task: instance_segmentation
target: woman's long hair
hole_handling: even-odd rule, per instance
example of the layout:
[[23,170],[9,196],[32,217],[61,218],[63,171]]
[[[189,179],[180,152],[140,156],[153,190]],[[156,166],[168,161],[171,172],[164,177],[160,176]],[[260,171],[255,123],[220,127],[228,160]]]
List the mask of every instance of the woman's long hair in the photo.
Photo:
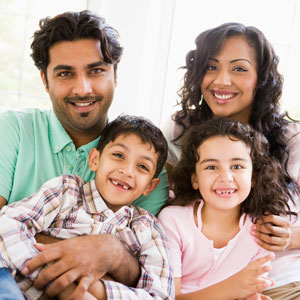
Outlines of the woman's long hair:
[[283,80],[277,69],[279,60],[272,47],[265,37],[263,33],[256,28],[251,26],[247,27],[239,23],[226,23],[215,28],[205,31],[198,36],[195,41],[197,49],[189,51],[186,57],[186,72],[184,76],[184,83],[182,87],[178,92],[181,99],[180,105],[181,109],[173,116],[173,120],[183,129],[180,133],[173,141],[175,144],[183,135],[189,126],[200,124],[213,117],[213,113],[205,101],[200,101],[202,95],[201,90],[201,83],[206,71],[209,58],[217,54],[226,40],[231,37],[236,36],[244,37],[248,43],[254,50],[257,63],[258,76],[257,85],[255,89],[252,110],[249,123],[254,129],[259,131],[267,138],[270,148],[270,155],[276,158],[284,168],[284,176],[282,180],[282,184],[287,186],[293,194],[296,190],[296,186],[294,181],[290,176],[288,172],[287,166],[289,155],[288,142],[285,134],[287,125],[289,121],[284,118],[287,114],[280,114],[279,109],[279,100],[282,93],[282,84]]

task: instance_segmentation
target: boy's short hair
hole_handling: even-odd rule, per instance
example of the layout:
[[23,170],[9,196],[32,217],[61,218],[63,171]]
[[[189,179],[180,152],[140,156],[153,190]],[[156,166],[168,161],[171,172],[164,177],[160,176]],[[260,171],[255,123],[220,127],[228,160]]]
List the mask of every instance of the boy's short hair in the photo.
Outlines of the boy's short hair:
[[124,115],[120,115],[114,120],[107,124],[101,134],[100,140],[97,148],[101,154],[104,148],[109,142],[113,142],[115,139],[121,135],[135,134],[141,139],[143,143],[148,143],[153,146],[156,153],[158,153],[158,157],[155,174],[153,178],[158,177],[164,165],[167,158],[168,151],[168,147],[167,142],[163,134],[160,129],[156,126],[149,120],[143,117],[137,116]]

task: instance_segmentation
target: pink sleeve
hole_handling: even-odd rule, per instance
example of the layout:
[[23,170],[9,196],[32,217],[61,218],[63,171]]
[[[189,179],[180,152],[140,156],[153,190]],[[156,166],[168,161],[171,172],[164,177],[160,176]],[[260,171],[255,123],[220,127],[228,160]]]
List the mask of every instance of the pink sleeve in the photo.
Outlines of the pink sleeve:
[[161,211],[158,217],[159,220],[163,227],[163,229],[166,234],[168,241],[170,249],[171,257],[174,273],[174,277],[181,277],[181,272],[182,250],[182,240],[179,228],[178,229],[178,224],[176,221],[176,213],[172,208],[174,207],[167,207]]

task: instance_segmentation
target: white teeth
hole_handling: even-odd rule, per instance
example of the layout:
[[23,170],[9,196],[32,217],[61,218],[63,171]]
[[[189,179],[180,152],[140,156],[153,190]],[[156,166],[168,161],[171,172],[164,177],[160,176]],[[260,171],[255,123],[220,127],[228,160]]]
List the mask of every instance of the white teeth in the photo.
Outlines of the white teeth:
[[82,106],[80,107],[88,106],[92,104],[92,102],[88,102],[90,103],[73,103],[77,106]]
[[216,98],[224,100],[224,99],[228,99],[234,96],[234,94],[222,94],[214,93],[214,95]]
[[234,192],[234,190],[216,190],[216,193],[219,194],[233,194]]
[[113,184],[117,186],[121,186],[123,189],[128,190],[129,190],[130,187],[128,186],[122,185],[117,182],[118,181],[112,180],[111,180]]

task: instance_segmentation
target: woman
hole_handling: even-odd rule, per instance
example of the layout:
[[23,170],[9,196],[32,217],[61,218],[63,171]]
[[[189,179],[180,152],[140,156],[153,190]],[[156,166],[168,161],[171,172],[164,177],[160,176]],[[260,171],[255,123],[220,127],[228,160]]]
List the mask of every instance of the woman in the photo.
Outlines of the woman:
[[[272,47],[263,34],[254,27],[247,27],[238,23],[227,23],[202,33],[196,38],[196,49],[189,52],[186,57],[184,84],[179,92],[181,109],[173,115],[164,128],[164,132],[169,144],[169,155],[166,167],[171,179],[172,169],[179,159],[181,151],[180,147],[182,135],[191,125],[200,124],[206,120],[216,117],[225,117],[236,121],[240,121],[248,124],[265,135],[270,145],[270,155],[276,158],[284,168],[285,174],[282,184],[288,187],[290,194],[290,209],[299,213],[300,200],[297,190],[297,179],[300,183],[300,163],[297,158],[300,154],[300,126],[286,119],[279,112],[279,101],[282,91],[282,76],[277,72],[278,59]],[[264,293],[274,299],[300,299],[300,219],[291,226],[290,220],[279,216],[266,215],[262,222],[257,223],[253,228],[253,233],[257,239],[257,243],[267,250],[276,252],[276,257],[272,264],[270,275],[275,281],[275,286]]]

